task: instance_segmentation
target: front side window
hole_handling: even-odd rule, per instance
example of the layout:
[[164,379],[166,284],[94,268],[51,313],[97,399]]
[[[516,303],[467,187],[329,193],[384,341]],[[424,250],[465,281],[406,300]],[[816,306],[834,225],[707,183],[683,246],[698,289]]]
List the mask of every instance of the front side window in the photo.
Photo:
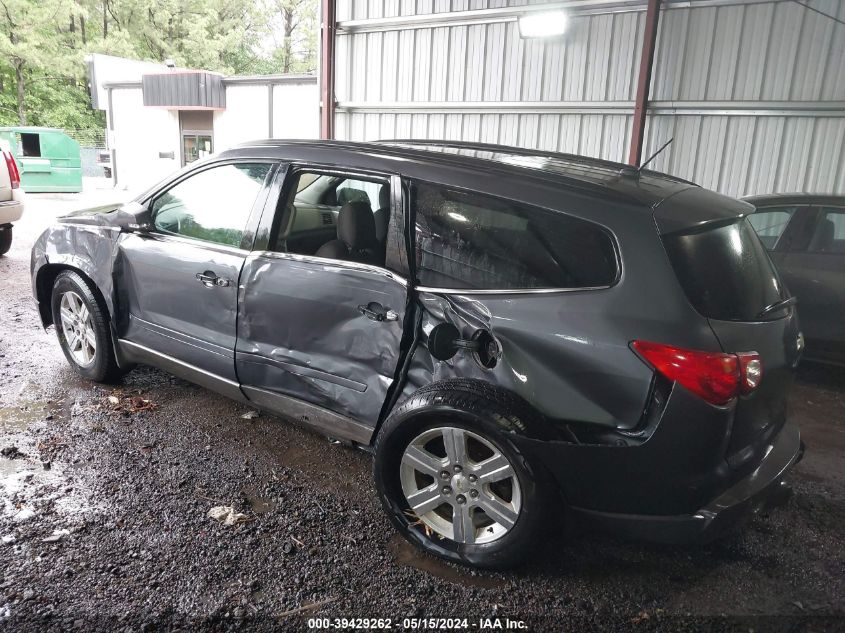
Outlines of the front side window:
[[796,207],[773,207],[760,209],[748,217],[749,221],[757,233],[765,247],[770,250],[775,248],[796,210]]
[[416,215],[416,242],[417,276],[422,286],[451,289],[490,289],[587,288],[613,285],[618,273],[616,253],[610,234],[598,225],[562,213],[529,206],[472,192],[467,192],[425,183],[416,183],[412,189]]
[[159,232],[193,238],[224,245],[239,247],[254,203],[272,166],[266,163],[244,163],[219,166],[202,171],[185,179],[157,197],[152,204],[151,211],[155,227]]
[[809,244],[808,251],[818,253],[834,253],[845,254],[845,208],[823,207],[821,211],[818,223]]

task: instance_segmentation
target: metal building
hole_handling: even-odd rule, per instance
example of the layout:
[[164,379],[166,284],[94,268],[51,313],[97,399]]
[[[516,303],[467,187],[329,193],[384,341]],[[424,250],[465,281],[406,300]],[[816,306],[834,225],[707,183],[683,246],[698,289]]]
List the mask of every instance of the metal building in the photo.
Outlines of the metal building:
[[[672,137],[675,141],[651,166],[731,195],[784,191],[845,191],[845,2],[838,0],[587,0],[556,2],[513,0],[324,0],[323,83],[323,134],[341,139],[432,138],[474,140],[583,154],[627,162],[637,127],[635,113],[639,80],[649,47],[647,7],[655,4],[653,64],[643,111],[643,157],[647,156]],[[517,25],[520,15],[552,9],[566,10],[570,18],[566,34],[558,39],[522,39]]]

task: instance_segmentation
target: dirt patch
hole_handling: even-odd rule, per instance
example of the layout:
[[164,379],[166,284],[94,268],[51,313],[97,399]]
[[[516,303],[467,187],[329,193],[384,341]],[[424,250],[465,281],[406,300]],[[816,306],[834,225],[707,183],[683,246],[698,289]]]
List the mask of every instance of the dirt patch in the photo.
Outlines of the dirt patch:
[[[83,382],[68,368],[51,332],[42,330],[30,298],[28,247],[48,218],[32,201],[9,257],[0,258],[0,420],[0,449],[12,443],[27,457],[0,460],[0,628],[17,632],[56,630],[306,630],[307,617],[450,617],[519,617],[531,631],[695,631],[842,631],[845,611],[845,457],[841,442],[845,380],[819,369],[804,370],[792,396],[793,414],[808,444],[808,453],[792,478],[796,493],[786,506],[755,518],[742,532],[704,547],[659,547],[586,533],[567,538],[557,525],[521,569],[505,574],[470,572],[421,555],[396,536],[374,493],[369,456],[267,415],[244,420],[249,408],[150,368],[138,368],[116,389]],[[227,526],[208,515],[216,506],[227,506],[248,519]]]

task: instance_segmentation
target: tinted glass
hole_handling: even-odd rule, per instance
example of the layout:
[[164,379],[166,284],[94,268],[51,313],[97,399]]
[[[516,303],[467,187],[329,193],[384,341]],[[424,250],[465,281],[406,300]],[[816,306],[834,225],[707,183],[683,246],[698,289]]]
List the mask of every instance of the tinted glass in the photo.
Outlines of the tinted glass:
[[796,207],[779,207],[775,208],[765,208],[760,210],[748,217],[748,219],[757,233],[760,239],[767,249],[773,249],[786,228],[796,210]]
[[368,203],[374,209],[378,208],[380,184],[373,182],[347,179],[337,186],[336,193],[338,206],[347,203],[345,202],[361,201]]
[[[731,224],[689,233],[665,235],[663,240],[676,274],[688,298],[698,312],[707,317],[721,320],[756,321],[761,310],[787,296],[767,252],[748,220],[742,219]],[[769,314],[768,319],[783,317],[781,312]]]
[[244,231],[253,205],[270,169],[269,163],[226,165],[209,169],[187,178],[156,198],[152,206],[152,213],[156,229],[163,232],[236,247],[240,246]]
[[600,287],[612,284],[617,276],[617,259],[612,239],[604,229],[592,223],[563,214],[478,194],[449,189],[434,185],[417,183],[413,189],[416,218],[417,265],[419,281],[424,286],[454,289],[507,289]]
[[821,211],[820,217],[814,233],[809,244],[808,251],[812,252],[845,254],[845,209],[829,207],[824,207]]

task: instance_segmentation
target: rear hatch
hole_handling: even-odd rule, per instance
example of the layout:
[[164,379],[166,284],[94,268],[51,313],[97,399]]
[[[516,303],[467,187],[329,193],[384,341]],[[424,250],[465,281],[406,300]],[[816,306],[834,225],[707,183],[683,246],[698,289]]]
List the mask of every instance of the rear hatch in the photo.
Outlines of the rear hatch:
[[687,189],[663,202],[655,208],[655,219],[667,253],[680,283],[693,307],[707,319],[725,353],[756,352],[763,363],[763,378],[758,388],[749,395],[741,396],[737,402],[727,453],[727,461],[738,477],[754,468],[763,457],[767,446],[786,422],[787,400],[794,369],[800,355],[799,328],[796,310],[786,301],[790,297],[765,249],[745,216],[754,210],[750,205],[703,189]]

